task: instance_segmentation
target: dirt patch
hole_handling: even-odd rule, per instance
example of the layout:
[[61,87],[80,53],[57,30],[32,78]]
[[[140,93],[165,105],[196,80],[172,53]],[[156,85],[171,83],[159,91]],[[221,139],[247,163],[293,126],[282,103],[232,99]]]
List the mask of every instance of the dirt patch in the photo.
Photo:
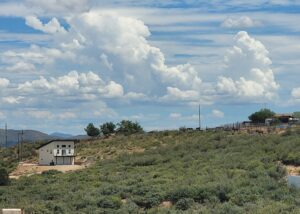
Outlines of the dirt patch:
[[32,163],[24,163],[22,161],[12,173],[10,173],[9,177],[13,179],[17,179],[21,176],[28,176],[36,174],[40,174],[45,171],[52,170],[57,170],[63,172],[63,173],[68,172],[74,171],[86,168],[88,166],[86,165],[69,165],[49,166],[39,166],[38,164]]
[[286,170],[287,168],[288,175],[297,176],[299,176],[300,174],[300,166],[288,165],[286,165]]
[[132,148],[128,148],[128,152],[129,154],[138,153],[144,153],[145,151],[145,149],[144,148],[134,147]]
[[160,207],[167,208],[171,208],[172,206],[172,202],[170,201],[163,201],[160,205]]

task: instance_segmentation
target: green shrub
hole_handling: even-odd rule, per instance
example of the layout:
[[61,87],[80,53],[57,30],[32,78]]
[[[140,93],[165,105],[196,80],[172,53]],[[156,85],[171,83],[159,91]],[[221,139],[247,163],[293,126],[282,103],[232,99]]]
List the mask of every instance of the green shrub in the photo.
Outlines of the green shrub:
[[149,193],[143,196],[135,196],[132,200],[139,206],[147,209],[151,208],[160,204],[161,200],[161,196],[157,194],[153,193]]
[[122,120],[121,122],[117,124],[117,133],[127,135],[129,135],[137,133],[142,133],[144,132],[143,129],[138,122],[134,122],[127,120]]
[[174,190],[167,194],[168,196],[167,195],[168,200],[173,201],[171,202],[175,203],[181,199],[188,198],[193,198],[195,193],[190,187],[181,187],[179,188]]
[[10,180],[9,179],[9,175],[6,169],[4,168],[0,168],[0,186],[3,186],[8,185]]
[[176,209],[182,210],[186,210],[190,208],[193,205],[194,201],[194,200],[190,198],[183,198],[181,199],[180,199],[176,202],[175,207],[176,205]]
[[193,197],[195,201],[199,203],[203,203],[210,200],[213,195],[215,195],[214,190],[212,188],[208,187],[196,187],[194,190]]
[[43,170],[42,175],[49,176],[51,176],[63,173],[57,170],[47,170],[49,171],[44,171]]
[[110,197],[103,197],[98,200],[97,205],[98,207],[103,208],[118,209],[120,208],[122,204],[121,199],[117,197],[112,196]]

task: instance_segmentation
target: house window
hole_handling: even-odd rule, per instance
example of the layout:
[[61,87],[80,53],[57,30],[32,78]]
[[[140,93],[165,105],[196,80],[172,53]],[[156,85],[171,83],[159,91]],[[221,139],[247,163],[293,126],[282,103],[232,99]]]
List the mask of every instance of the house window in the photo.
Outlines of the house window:
[[71,154],[71,149],[69,149],[69,154]]
[[57,148],[59,148],[59,145],[57,145]]
[[61,150],[57,150],[57,154],[59,154],[59,151]]
[[66,148],[66,145],[62,145],[63,148]]
[[72,145],[67,146],[70,148],[71,146]]

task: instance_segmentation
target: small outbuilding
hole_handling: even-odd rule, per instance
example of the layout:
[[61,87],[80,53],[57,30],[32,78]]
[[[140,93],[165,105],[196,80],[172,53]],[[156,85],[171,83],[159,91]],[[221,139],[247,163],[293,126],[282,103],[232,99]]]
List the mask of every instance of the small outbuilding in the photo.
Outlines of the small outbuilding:
[[61,140],[52,140],[44,144],[37,148],[38,149],[39,157],[39,165],[74,165],[75,159],[75,144],[78,140],[68,140],[65,139]]
[[21,209],[2,209],[1,212],[1,214],[24,214],[24,211]]

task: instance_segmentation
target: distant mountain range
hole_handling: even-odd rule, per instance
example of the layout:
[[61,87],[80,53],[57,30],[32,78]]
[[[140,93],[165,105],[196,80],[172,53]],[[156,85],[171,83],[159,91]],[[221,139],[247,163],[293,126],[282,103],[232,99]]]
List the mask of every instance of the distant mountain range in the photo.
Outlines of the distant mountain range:
[[57,132],[55,132],[49,135],[56,138],[70,138],[74,137],[73,135]]
[[[17,144],[18,142],[18,136],[20,141],[22,136],[24,142],[31,142],[46,141],[56,139],[79,139],[79,140],[88,138],[88,136],[84,135],[73,136],[73,135],[57,132],[53,133],[49,135],[45,133],[39,131],[33,130],[23,130],[23,135],[21,134],[22,132],[21,130],[16,130],[8,129],[7,132],[7,146],[11,146]],[[0,129],[0,144],[1,146],[5,145],[6,139],[5,135],[5,131],[4,129]]]

